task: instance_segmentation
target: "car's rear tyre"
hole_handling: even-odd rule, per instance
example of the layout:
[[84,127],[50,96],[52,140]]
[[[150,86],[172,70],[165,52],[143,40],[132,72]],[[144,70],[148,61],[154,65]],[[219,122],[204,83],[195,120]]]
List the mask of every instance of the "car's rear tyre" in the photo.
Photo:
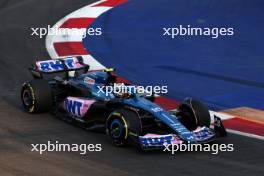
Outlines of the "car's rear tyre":
[[117,110],[111,113],[108,117],[106,121],[106,132],[113,144],[117,146],[124,146],[128,144],[129,143],[130,135],[132,134],[136,137],[142,133],[142,130],[140,118],[137,113],[131,110],[123,109],[119,110]]
[[26,111],[30,113],[37,113],[46,112],[50,110],[52,106],[52,98],[51,89],[49,85],[48,81],[44,80],[36,80],[38,79],[30,81],[24,83],[21,90],[21,99],[23,106],[25,110]]
[[210,114],[208,108],[204,104],[199,101],[195,100],[191,98],[187,98],[189,99],[185,99],[179,106],[177,116],[181,117],[180,118],[181,123],[188,129],[191,130],[195,130],[198,126],[202,127],[203,126],[209,127],[211,122],[210,118]]

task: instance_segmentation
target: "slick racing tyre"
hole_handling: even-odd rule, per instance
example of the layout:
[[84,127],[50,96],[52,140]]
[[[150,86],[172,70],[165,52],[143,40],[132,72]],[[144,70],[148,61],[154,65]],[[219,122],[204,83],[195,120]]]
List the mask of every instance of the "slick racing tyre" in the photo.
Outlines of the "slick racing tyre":
[[202,103],[198,101],[191,98],[187,98],[189,99],[185,99],[179,106],[177,116],[181,117],[180,118],[181,123],[188,129],[192,131],[193,130],[195,130],[198,126],[202,127],[203,126],[209,127],[210,125],[210,114],[208,108]]
[[136,137],[141,134],[142,130],[140,118],[137,113],[130,110],[124,109],[120,109],[122,110],[117,110],[111,113],[108,117],[106,121],[106,132],[113,144],[117,146],[124,146],[128,144],[129,142],[130,135],[132,135]]
[[52,100],[51,89],[48,82],[45,80],[36,80],[38,79],[27,82],[24,83],[21,90],[21,98],[23,106],[25,110],[26,111],[30,113],[37,113],[46,112],[50,110],[52,106]]

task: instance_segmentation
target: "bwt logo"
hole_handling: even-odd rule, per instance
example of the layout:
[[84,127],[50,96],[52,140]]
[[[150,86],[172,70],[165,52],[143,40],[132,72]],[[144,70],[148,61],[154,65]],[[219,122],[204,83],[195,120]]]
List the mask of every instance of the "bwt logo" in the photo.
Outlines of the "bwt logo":
[[81,110],[83,106],[83,103],[79,101],[74,100],[66,99],[64,103],[64,106],[67,111],[73,115],[80,117],[81,117]]
[[[42,71],[54,71],[63,70],[65,69],[64,66],[63,62],[59,60],[48,60],[50,61],[45,61],[39,62],[41,72]],[[67,59],[63,61],[65,62],[65,64],[68,69],[70,69],[74,68],[74,59]]]

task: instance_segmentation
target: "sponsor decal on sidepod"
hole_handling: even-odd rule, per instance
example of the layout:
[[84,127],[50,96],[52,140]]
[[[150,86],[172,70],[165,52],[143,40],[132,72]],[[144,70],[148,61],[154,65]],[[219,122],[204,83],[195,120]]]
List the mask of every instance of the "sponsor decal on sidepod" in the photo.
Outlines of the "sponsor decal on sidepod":
[[74,116],[79,117],[83,117],[86,113],[90,107],[95,101],[93,100],[84,99],[73,97],[67,97],[64,101],[64,107],[67,112]]

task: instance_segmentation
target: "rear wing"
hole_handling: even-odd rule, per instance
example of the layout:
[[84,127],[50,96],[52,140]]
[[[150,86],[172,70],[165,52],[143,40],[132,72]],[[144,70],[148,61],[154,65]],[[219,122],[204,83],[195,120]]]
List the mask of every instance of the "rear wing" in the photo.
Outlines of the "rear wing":
[[71,71],[84,70],[86,73],[89,69],[89,65],[85,64],[84,65],[83,58],[80,56],[76,56],[78,57],[70,57],[54,59],[53,60],[37,61],[34,66],[33,64],[29,69],[29,70],[34,78],[43,78],[43,74],[48,74],[65,72],[67,80],[69,77],[69,72]]

